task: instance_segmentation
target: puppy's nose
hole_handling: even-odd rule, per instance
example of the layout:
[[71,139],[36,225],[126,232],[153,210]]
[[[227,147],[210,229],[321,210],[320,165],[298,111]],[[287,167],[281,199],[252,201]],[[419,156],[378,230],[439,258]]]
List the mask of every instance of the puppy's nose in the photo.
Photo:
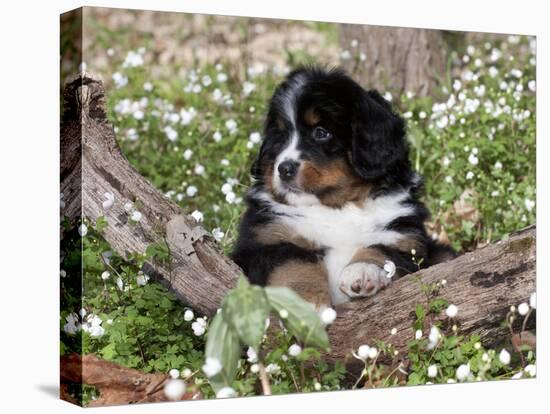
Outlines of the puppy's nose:
[[278,170],[279,174],[282,180],[289,180],[293,178],[296,174],[297,173],[299,164],[296,161],[292,160],[287,160],[278,165]]

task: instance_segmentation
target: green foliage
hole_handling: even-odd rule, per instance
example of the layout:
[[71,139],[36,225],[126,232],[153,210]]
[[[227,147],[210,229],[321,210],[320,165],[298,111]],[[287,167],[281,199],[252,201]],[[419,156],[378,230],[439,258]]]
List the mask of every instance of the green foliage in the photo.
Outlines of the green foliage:
[[305,344],[318,347],[322,349],[328,350],[329,346],[328,337],[319,317],[313,310],[312,305],[305,301],[295,292],[290,289],[282,287],[267,287],[265,290],[268,300],[273,310],[275,310],[288,330],[293,335]]
[[265,324],[269,314],[269,306],[264,289],[258,286],[251,286],[244,277],[241,277],[236,288],[227,294],[222,304],[223,313],[223,317],[238,336],[242,343],[257,350],[264,334]]
[[[269,345],[262,346],[270,309],[275,312],[289,332],[304,344],[328,349],[328,338],[320,318],[311,305],[290,289],[286,288],[265,288],[250,285],[243,276],[239,281],[236,288],[227,293],[220,311],[214,318],[209,330],[206,346],[206,374],[210,376],[210,383],[217,393],[224,387],[234,387],[234,382],[237,375],[240,350],[243,345],[249,346],[249,360],[263,364],[263,358],[266,352],[271,352],[266,361],[279,359],[283,354],[282,349],[271,350]],[[302,363],[309,360],[320,360],[320,353],[314,348],[305,348],[303,351],[301,346],[294,344],[297,354],[293,355]],[[219,364],[223,367],[218,374],[216,370],[209,374],[209,364]],[[274,367],[272,371],[280,372],[280,367],[274,362],[269,366]],[[259,371],[264,367],[257,365]]]

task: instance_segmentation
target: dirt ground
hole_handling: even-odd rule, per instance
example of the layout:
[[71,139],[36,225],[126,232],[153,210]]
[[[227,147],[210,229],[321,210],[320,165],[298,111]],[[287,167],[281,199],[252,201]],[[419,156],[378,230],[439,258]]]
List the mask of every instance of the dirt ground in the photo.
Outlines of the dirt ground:
[[145,62],[154,79],[183,74],[188,69],[210,63],[226,63],[229,71],[234,71],[233,75],[242,76],[249,67],[259,70],[270,68],[276,71],[285,71],[289,62],[297,58],[303,59],[304,55],[314,57],[316,62],[327,65],[339,64],[338,24],[210,15],[100,8],[84,8],[83,44],[84,58],[89,69],[107,77],[112,72],[113,54],[122,61],[128,50],[146,47]]

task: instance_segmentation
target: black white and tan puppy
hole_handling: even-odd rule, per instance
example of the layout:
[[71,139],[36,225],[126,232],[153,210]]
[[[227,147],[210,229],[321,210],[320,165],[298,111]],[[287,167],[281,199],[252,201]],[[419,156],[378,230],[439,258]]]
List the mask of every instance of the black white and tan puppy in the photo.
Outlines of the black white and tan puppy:
[[[255,181],[247,196],[248,208],[241,221],[238,240],[231,256],[253,284],[288,285],[317,306],[336,305],[354,298],[372,295],[390,284],[394,264],[396,271],[393,279],[427,266],[451,257],[451,250],[434,242],[427,234],[424,224],[429,212],[419,198],[422,185],[421,177],[411,169],[404,120],[393,111],[390,104],[375,90],[366,91],[342,71],[317,68],[301,68],[290,73],[282,84],[278,86],[270,100],[261,148],[251,171]],[[415,261],[410,255],[415,250]]]

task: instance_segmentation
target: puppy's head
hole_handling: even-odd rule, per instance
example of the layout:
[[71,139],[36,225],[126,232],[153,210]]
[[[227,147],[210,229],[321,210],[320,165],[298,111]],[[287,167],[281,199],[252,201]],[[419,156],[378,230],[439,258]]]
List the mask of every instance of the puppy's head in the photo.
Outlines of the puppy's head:
[[257,159],[252,168],[252,175],[263,183],[278,201],[290,204],[323,204],[339,208],[349,201],[358,201],[366,196],[374,184],[399,174],[399,170],[408,171],[408,148],[406,143],[403,120],[392,111],[390,104],[375,91],[367,91],[339,70],[310,68],[293,71],[276,90],[270,102],[264,132],[264,139]]

